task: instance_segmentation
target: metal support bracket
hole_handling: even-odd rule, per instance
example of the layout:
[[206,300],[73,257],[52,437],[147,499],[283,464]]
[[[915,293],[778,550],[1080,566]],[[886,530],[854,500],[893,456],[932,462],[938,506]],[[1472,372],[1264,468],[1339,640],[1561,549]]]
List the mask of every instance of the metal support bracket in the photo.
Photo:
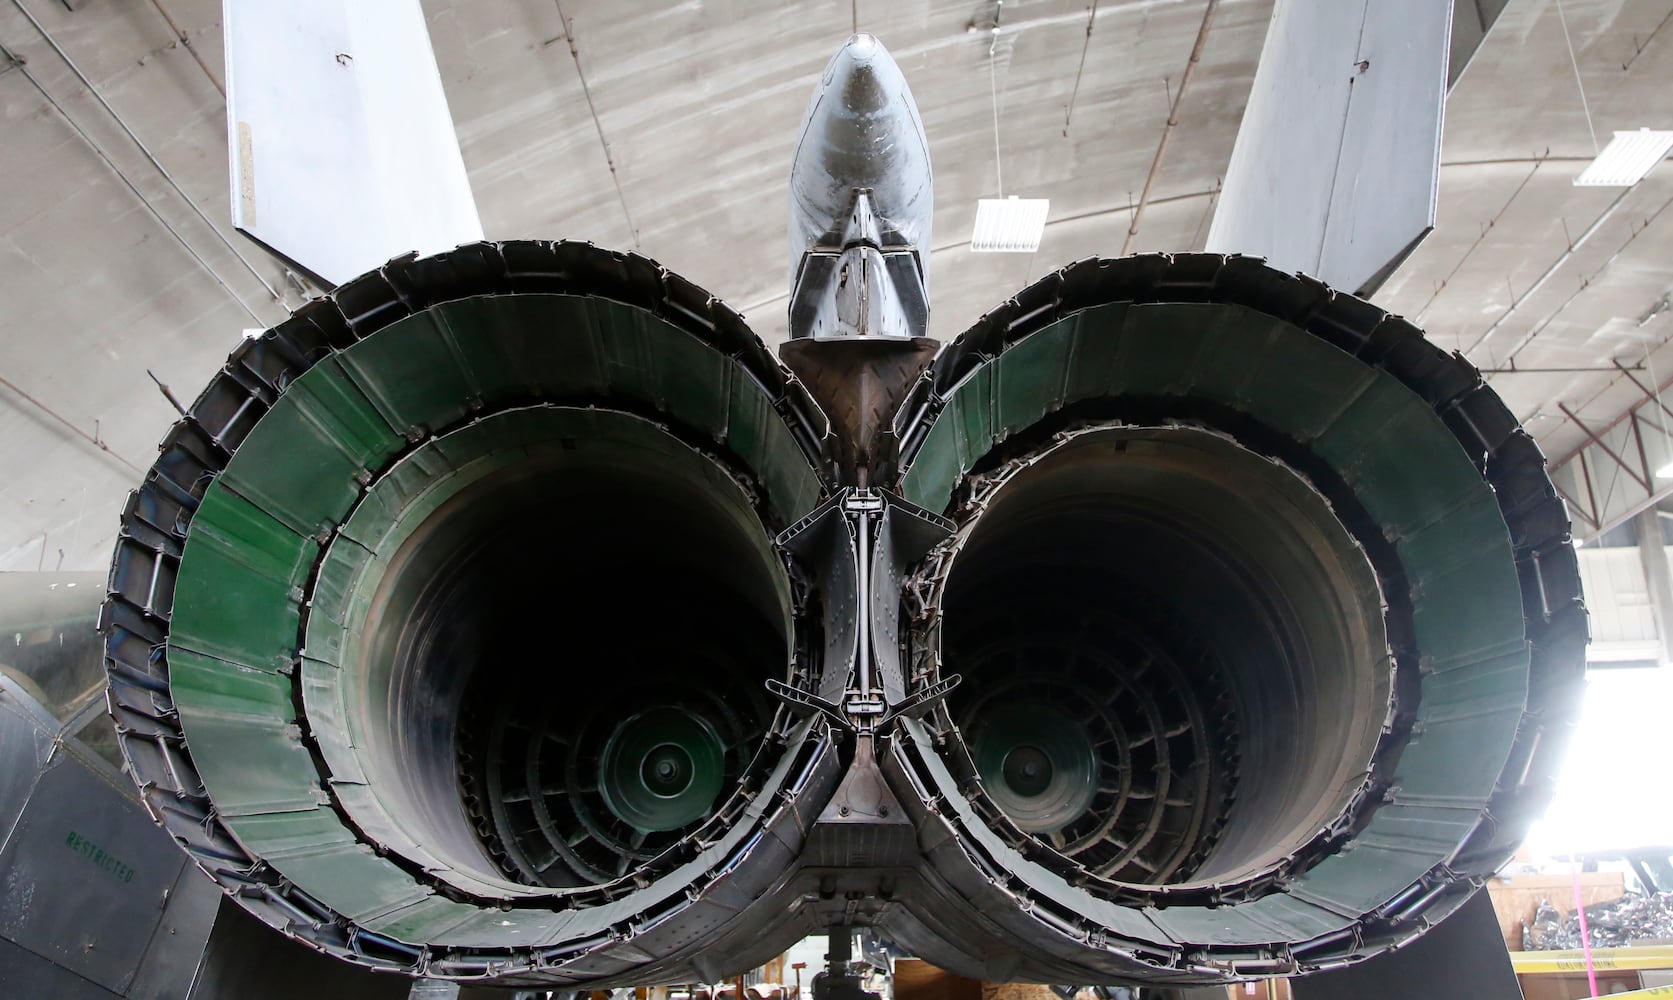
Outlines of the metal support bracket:
[[766,682],[772,695],[803,713],[819,713],[849,731],[872,731],[900,716],[920,714],[954,688],[956,677],[908,696],[899,647],[899,601],[906,566],[917,560],[953,531],[951,521],[877,488],[841,487],[823,505],[781,534],[777,543],[816,564],[824,584],[826,646],[823,673],[815,691],[803,691],[777,681]]
[[1667,440],[1664,429],[1673,410],[1661,397],[1673,384],[1673,378],[1655,386],[1635,376],[1631,369],[1617,361],[1615,365],[1641,396],[1617,418],[1601,424],[1587,421],[1566,404],[1556,404],[1563,418],[1581,431],[1586,443],[1549,464],[1551,482],[1566,503],[1574,520],[1574,538],[1588,542],[1628,521],[1639,513],[1673,497],[1673,479],[1658,478],[1656,471],[1673,461],[1673,441]]

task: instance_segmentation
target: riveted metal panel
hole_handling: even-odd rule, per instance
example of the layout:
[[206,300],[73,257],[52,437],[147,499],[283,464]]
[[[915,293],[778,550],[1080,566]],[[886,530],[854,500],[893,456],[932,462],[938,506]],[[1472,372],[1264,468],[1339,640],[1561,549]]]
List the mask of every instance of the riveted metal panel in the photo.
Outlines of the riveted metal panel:
[[[140,552],[109,593],[107,665],[127,756],[172,834],[223,882],[240,886],[239,905],[331,954],[378,968],[409,970],[431,961],[436,975],[512,975],[553,984],[588,975],[582,968],[507,942],[499,906],[468,906],[425,894],[440,878],[426,867],[422,847],[397,866],[366,852],[367,831],[344,817],[344,807],[370,788],[346,771],[325,790],[309,786],[323,776],[306,728],[282,710],[277,694],[331,699],[319,682],[349,655],[343,624],[366,610],[355,583],[379,567],[378,543],[400,519],[434,509],[448,492],[514,453],[581,445],[600,429],[597,406],[662,429],[681,447],[717,443],[702,474],[730,490],[742,478],[769,522],[788,522],[818,502],[827,433],[823,416],[730,309],[649,261],[584,245],[524,242],[473,246],[426,260],[401,259],[345,286],[239,350],[165,445],[166,454],[124,523]],[[744,814],[735,828],[716,816],[699,853],[674,874],[659,868],[653,889],[616,885],[585,890],[585,928],[547,927],[574,954],[661,923],[693,905],[684,894],[762,846],[760,804],[779,804],[780,768],[753,807],[746,795],[727,808]],[[213,762],[285,773],[253,801],[230,800],[237,816],[202,797],[199,783],[225,785]],[[389,936],[444,924],[470,925],[460,952],[426,954]],[[184,543],[188,594],[149,593],[147,566],[170,570]],[[522,426],[524,409],[573,407],[573,430]],[[642,963],[646,957],[627,944],[600,949],[599,966]],[[296,410],[287,432],[249,439],[275,410]],[[342,558],[310,579],[322,543],[342,545]],[[525,893],[478,882],[454,887],[500,899]],[[297,484],[270,480],[300,470],[340,482]],[[250,721],[248,748],[223,726]],[[536,906],[511,923],[552,920]],[[465,442],[473,433],[499,435],[493,446]],[[384,497],[365,488],[381,479],[395,489]],[[258,787],[268,776],[238,776],[237,783]],[[184,681],[178,711],[168,684]],[[475,414],[508,417],[490,429]],[[426,361],[447,370],[439,380],[423,367]],[[309,766],[292,768],[307,743]],[[305,613],[307,646],[297,648]]]
[[747,372],[735,365],[729,365],[731,372],[730,410],[726,426],[726,445],[750,466],[758,471],[768,489],[768,499],[783,524],[787,525],[813,509],[822,491],[818,477],[799,450],[784,421]]
[[240,824],[231,818],[254,814],[312,809],[318,804],[319,790],[313,767],[297,727],[290,677],[177,650],[169,656],[173,696],[183,724],[194,738],[218,751],[200,758],[198,768],[206,786],[216,797],[217,809],[237,831]]
[[954,484],[960,474],[957,424],[963,420],[964,398],[955,395],[949,402],[940,419],[930,428],[918,451],[919,456],[905,476],[901,486],[902,495],[915,504],[939,511],[945,508]]
[[1322,860],[1293,886],[1289,895],[1340,912],[1364,913],[1389,901],[1391,886],[1405,886],[1416,882],[1436,864],[1436,858],[1427,853],[1356,844],[1350,849]]
[[440,304],[431,313],[454,332],[454,346],[485,400],[506,396],[574,397],[602,392],[610,385],[605,370],[605,346],[600,329],[600,317],[628,311],[630,307],[593,298],[561,295],[521,295],[491,298],[474,298]]
[[[1504,823],[1495,802],[1538,800],[1540,784],[1518,776],[1515,760],[1539,722],[1528,714],[1529,675],[1555,669],[1557,660],[1530,664],[1528,638],[1535,630],[1567,634],[1568,625],[1526,616],[1546,591],[1529,585],[1507,519],[1520,518],[1484,478],[1479,455],[1445,418],[1450,401],[1479,381],[1471,369],[1421,345],[1418,332],[1317,283],[1280,276],[1252,261],[1186,255],[1172,260],[1093,261],[1069,267],[983,320],[939,360],[960,377],[945,392],[902,475],[905,493],[935,507],[999,435],[979,431],[966,443],[970,390],[989,371],[1021,397],[1040,388],[1023,378],[1005,381],[1007,361],[1031,341],[1075,326],[1073,363],[1099,369],[1069,372],[1067,397],[1138,401],[1215,422],[1210,403],[1253,418],[1255,450],[1278,449],[1330,496],[1341,496],[1395,597],[1390,613],[1404,619],[1398,652],[1418,651],[1422,661],[1402,665],[1422,694],[1403,703],[1417,724],[1398,764],[1373,776],[1392,785],[1382,809],[1366,808],[1347,848],[1313,856],[1299,874],[1279,878],[1294,889],[1194,912],[1192,906],[1159,908],[1154,921],[1179,939],[1220,949],[1232,963],[1260,958],[1259,941],[1288,940],[1306,962],[1378,947],[1340,934],[1396,894],[1449,913],[1458,898],[1428,892],[1460,877],[1445,866],[1498,850],[1481,833]],[[1174,274],[1210,303],[1169,302],[1158,273]],[[1015,892],[1018,869],[998,843],[989,860]],[[1089,899],[1105,896],[1102,888],[1070,902],[1095,929]],[[1134,298],[1075,310],[1101,284],[1110,298]],[[939,782],[944,807],[957,808],[956,780]],[[1042,884],[1029,883],[1026,894],[1037,901],[1058,898]],[[981,893],[981,876],[959,891]],[[1144,962],[1178,962],[1159,952]],[[1502,822],[1482,824],[1484,808]],[[978,836],[965,846],[991,848]],[[1038,975],[1044,959],[1027,958]]]
[[323,903],[351,919],[362,921],[402,907],[432,895],[432,890],[416,883],[410,875],[374,854],[370,846],[359,843],[333,843],[279,858],[278,863],[284,871]]
[[1438,721],[1422,721],[1402,757],[1396,779],[1400,796],[1427,801],[1486,804],[1494,791],[1525,708],[1525,696],[1512,692],[1496,710],[1484,710],[1469,717]]
[[1242,310],[1232,309],[1205,340],[1196,363],[1195,383],[1191,388],[1192,393],[1239,411],[1248,410],[1248,393],[1262,391],[1251,385],[1270,364],[1268,360],[1274,345],[1283,335],[1283,323],[1268,316],[1245,316]]
[[127,993],[128,1000],[178,1000],[186,995],[195,976],[223,894],[220,888],[190,863],[184,865],[172,889],[150,945]]
[[[1089,388],[1092,396],[1121,392],[1141,396],[1171,394],[1194,382],[1191,375],[1206,346],[1218,339],[1227,320],[1224,311],[1214,306],[1189,304],[1171,305],[1139,304],[1104,318],[1122,325],[1108,330],[1098,329],[1100,322],[1089,317],[1082,317],[1082,337],[1114,338],[1118,346],[1116,356],[1102,372],[1102,380],[1095,379],[1096,372],[1071,374],[1071,378]],[[1254,360],[1244,350],[1245,374]]]
[[1106,392],[1112,378],[1120,378],[1115,361],[1121,347],[1121,333],[1127,321],[1126,314],[1132,307],[1126,302],[1095,307],[1063,319],[1062,324],[1070,328],[1074,344],[1067,377],[1066,396],[1071,399],[1089,398]]
[[239,819],[237,827],[240,837],[253,845],[257,844],[276,857],[317,852],[353,843],[355,835],[342,824],[340,816],[332,809],[322,806],[309,809],[246,816]]
[[0,937],[0,995],[25,998],[50,998],[54,1000],[118,1000],[118,995],[37,954]]
[[997,417],[997,435],[1002,438],[1018,432],[1061,405],[1072,347],[1067,329],[1059,324],[1008,348],[998,361],[995,390]]
[[[1471,501],[1491,496],[1474,464],[1429,407],[1410,391],[1384,375],[1348,408],[1317,443],[1317,450],[1351,482],[1361,503],[1384,527],[1385,534],[1397,537],[1420,530],[1444,518]],[[1508,550],[1509,540],[1501,514],[1498,528],[1481,538],[1481,545]],[[1397,450],[1386,446],[1397,441]]]
[[[376,414],[397,434],[411,439],[450,424],[467,413],[471,402],[482,399],[483,389],[463,361],[460,340],[473,337],[477,331],[444,322],[431,312],[421,312],[398,322],[340,355],[342,369]],[[394,450],[395,440],[385,440],[373,455],[379,458]],[[312,380],[313,371],[304,380]]]
[[1474,827],[1479,816],[1479,808],[1468,802],[1409,802],[1395,794],[1395,798],[1381,806],[1376,817],[1377,829],[1363,834],[1354,842],[1398,850],[1448,853],[1466,838]]
[[[960,475],[974,466],[987,452],[998,430],[997,383],[999,369],[994,365],[987,365],[973,373],[963,384],[960,391],[953,397],[956,403],[949,421],[956,435],[956,466]],[[954,482],[949,478],[945,488],[951,490]]]
[[507,911],[427,900],[365,921],[368,928],[404,939],[433,941],[443,945],[495,947],[511,943],[530,946],[548,945],[559,939],[578,915],[576,910],[520,909]]
[[0,847],[4,846],[21,814],[24,804],[51,749],[54,732],[40,715],[45,709],[33,710],[9,689],[9,683],[0,685]]
[[301,596],[300,586],[318,543],[298,536],[243,498],[217,484],[209,490],[193,521],[192,532],[182,559],[182,584],[177,590],[168,644],[270,672],[286,668],[293,658]]
[[401,439],[380,416],[336,357],[321,362],[294,383],[249,434],[217,484],[244,497],[300,536],[311,536],[333,525],[358,491],[357,472],[380,463],[380,457],[399,446]]
[[[1228,317],[1227,330],[1215,363],[1242,379],[1236,398],[1236,406],[1304,442],[1320,437],[1379,379],[1378,373],[1339,349],[1315,337],[1296,335],[1294,329],[1250,310],[1239,310],[1235,319]],[[1246,351],[1241,346],[1247,342],[1254,349]],[[1238,370],[1239,359],[1247,362]]]
[[[680,415],[682,420],[704,431],[716,442],[727,441],[732,407],[731,394],[739,388],[766,402],[766,397],[735,377],[743,371],[722,355],[683,333],[666,331],[655,337],[652,352],[654,377],[647,386],[650,401],[659,409]],[[783,423],[774,415],[775,422]]]
[[47,762],[0,857],[0,936],[114,992],[123,993],[131,983],[155,931],[167,894],[182,870],[184,858],[138,804],[83,762],[59,749]]

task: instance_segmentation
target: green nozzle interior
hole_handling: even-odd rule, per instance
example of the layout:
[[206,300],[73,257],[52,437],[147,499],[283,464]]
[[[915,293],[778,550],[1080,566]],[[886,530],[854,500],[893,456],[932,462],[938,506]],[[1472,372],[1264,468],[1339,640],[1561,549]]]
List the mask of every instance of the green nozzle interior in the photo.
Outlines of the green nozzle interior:
[[[598,751],[620,719],[666,703],[705,717],[725,743],[730,778],[755,751],[771,710],[729,693],[736,682],[759,698],[763,678],[786,673],[792,628],[789,583],[771,533],[808,511],[819,494],[818,480],[760,381],[725,353],[642,309],[590,296],[531,294],[465,298],[434,305],[326,355],[289,383],[248,433],[195,512],[180,569],[169,641],[170,695],[217,814],[245,848],[332,910],[407,941],[466,936],[529,941],[554,933],[560,917],[548,911],[501,912],[493,902],[616,880],[636,872],[657,853],[597,800]],[[603,848],[577,861],[532,848],[585,836]],[[548,796],[568,789],[596,797],[560,823]],[[699,634],[691,621],[718,609],[741,623],[730,633]],[[439,881],[487,905],[438,897]],[[690,690],[713,684],[720,700],[705,702]]]

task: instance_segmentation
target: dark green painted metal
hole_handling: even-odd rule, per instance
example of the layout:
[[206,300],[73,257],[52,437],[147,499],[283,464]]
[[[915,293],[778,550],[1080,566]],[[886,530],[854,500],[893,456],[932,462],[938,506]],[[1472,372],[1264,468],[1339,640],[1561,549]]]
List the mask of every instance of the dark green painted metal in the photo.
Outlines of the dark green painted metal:
[[[1048,330],[1020,342],[1002,356],[1001,363],[996,364],[991,405],[992,417],[984,437],[990,439],[1007,437],[1031,425],[1054,404],[1064,400],[1064,387],[1072,343],[1066,331]],[[971,437],[971,443],[985,453],[981,437]]]
[[[332,763],[335,797],[358,815],[375,815],[375,795],[348,749],[359,738],[361,717],[337,683],[353,624],[366,614],[378,573],[407,532],[470,481],[570,436],[598,434],[605,416],[578,411],[554,423],[554,411],[509,413],[412,446],[475,412],[534,397],[619,399],[669,413],[757,471],[765,487],[764,503],[787,523],[816,503],[821,483],[760,384],[735,361],[638,309],[600,299],[550,294],[455,300],[406,318],[315,365],[290,385],[250,432],[196,513],[181,565],[170,637],[171,689],[204,783],[228,825],[244,844],[327,905],[370,928],[415,935],[471,925],[477,906],[439,901],[407,871],[377,856],[328,804],[322,775],[301,739],[293,698],[299,686],[308,705],[310,729]],[[521,914],[513,921],[550,940],[558,921]],[[519,896],[527,890],[465,878],[467,888]],[[303,593],[311,598],[305,648],[300,644]],[[310,588],[322,542],[337,535]],[[495,922],[483,941],[505,939],[504,927]],[[374,824],[364,833],[393,835],[391,828]]]
[[576,910],[515,909],[503,910],[456,902],[439,896],[429,896],[365,919],[362,923],[367,929],[405,941],[445,942],[447,947],[501,947],[507,939],[536,943],[556,941],[577,916]]
[[320,804],[322,792],[296,725],[289,677],[177,649],[171,659],[174,702],[184,725],[216,745],[235,742],[241,748],[237,756],[207,760],[199,770],[206,787],[225,791],[224,801],[218,796],[217,808],[236,831],[244,816],[312,810]]
[[[1206,303],[1114,304],[1080,311],[1010,344],[998,356],[971,371],[948,391],[942,409],[902,478],[903,494],[914,503],[945,511],[957,481],[1003,441],[1065,406],[1107,397],[1208,402],[1229,408],[1311,448],[1344,481],[1394,545],[1411,586],[1417,641],[1426,671],[1415,734],[1401,759],[1390,803],[1375,812],[1351,851],[1327,857],[1295,880],[1286,901],[1262,900],[1214,909],[1211,917],[1170,909],[1155,918],[1164,927],[1234,945],[1293,938],[1351,925],[1350,916],[1384,903],[1390,886],[1411,883],[1448,860],[1471,830],[1504,768],[1527,699],[1528,655],[1520,586],[1507,528],[1491,487],[1431,406],[1398,380],[1288,322],[1243,306]],[[1031,870],[1041,892],[1063,892],[1037,868]],[[1079,892],[1076,905],[1090,905],[1091,895]]]
[[326,905],[353,920],[362,921],[412,904],[433,894],[433,889],[418,884],[406,873],[389,861],[376,856],[369,845],[357,842],[324,845],[313,848],[308,853],[273,859],[273,863],[282,870],[304,860],[310,877],[307,891]]
[[355,838],[342,824],[333,810],[322,804],[310,809],[299,811],[246,816],[241,822],[241,831],[261,842],[270,856],[280,858],[302,854],[308,854],[353,843]]
[[402,446],[402,437],[379,417],[359,388],[348,378],[335,358],[328,358],[287,389],[282,401],[263,416],[241,446],[239,459],[230,464],[218,482],[241,496],[299,535],[311,536],[333,527],[334,519],[356,499],[360,485],[355,478]]
[[[648,260],[573,244],[473,245],[430,260],[400,260],[308,307],[281,329],[243,345],[164,444],[164,455],[126,513],[107,613],[110,697],[128,760],[154,815],[220,883],[263,920],[337,956],[391,971],[585,989],[646,970],[706,975],[694,940],[747,949],[765,914],[799,905],[792,882],[768,891],[802,852],[807,827],[839,778],[834,756],[796,728],[755,798],[687,844],[698,851],[643,886],[621,883],[534,900],[444,887],[412,858],[365,859],[366,832],[343,824],[344,807],[373,793],[346,769],[304,801],[289,741],[317,752],[309,726],[354,731],[343,704],[327,705],[346,647],[336,630],[366,611],[358,581],[376,575],[378,542],[429,501],[418,494],[481,456],[461,435],[472,417],[539,405],[613,405],[673,425],[684,440],[755,469],[764,520],[781,524],[818,501],[819,416],[735,314]],[[1534,691],[1497,790],[1481,810],[1478,773],[1418,794],[1397,785],[1350,848],[1307,873],[1220,895],[1094,894],[1072,867],[1058,867],[960,792],[970,775],[944,754],[946,734],[904,718],[883,766],[918,825],[927,876],[946,879],[929,901],[896,898],[897,929],[980,949],[996,966],[1047,981],[1205,981],[1352,961],[1395,945],[1441,915],[1524,831],[1555,758],[1584,644],[1584,617],[1564,513],[1540,470],[1537,449],[1474,373],[1375,308],[1243,259],[1184,255],[1083,262],[1022,291],[945,351],[926,379],[931,425],[904,428],[917,450],[907,484],[937,509],[1007,430],[1024,425],[1030,399],[1195,400],[1286,424],[1293,440],[1311,445],[1348,425],[1343,454],[1403,432],[1403,410],[1374,407],[1386,371],[1424,399],[1498,493],[1497,512],[1476,492],[1449,504],[1446,481],[1414,485],[1398,471],[1343,463],[1339,472],[1388,515],[1388,557],[1414,572],[1404,624],[1422,650],[1423,698],[1411,751],[1451,757],[1462,734],[1499,725],[1534,643]],[[353,509],[330,512],[332,483],[269,483],[255,459],[220,475],[275,398],[283,405],[306,371],[334,359],[339,375],[269,449],[270,460],[368,474]],[[1529,626],[1513,640],[1467,620],[1483,589],[1459,565],[1499,556],[1473,545],[1509,524]],[[233,767],[286,771],[228,818],[197,783],[224,784],[198,739],[238,716],[265,732]],[[431,400],[419,356],[350,357],[412,312],[423,357],[450,372]],[[122,552],[138,548],[170,570],[190,527],[189,558],[180,599]],[[1274,349],[1295,327],[1360,359],[1346,371],[1330,351]],[[302,726],[268,692],[283,683],[320,705]],[[235,627],[257,607],[291,618],[292,630]],[[329,901],[284,877],[319,859],[307,881],[332,880]],[[398,440],[388,458],[359,458],[366,434]],[[1487,617],[1508,624],[1509,594],[1493,588]],[[704,348],[694,356],[658,338],[672,328]],[[1389,901],[1386,886],[1410,876],[1410,889]],[[180,708],[166,687],[179,660]]]
[[[510,466],[539,461],[565,461],[584,473],[589,457],[605,452],[649,463],[675,463],[693,477],[706,477],[712,489],[737,495],[740,506],[748,502],[722,468],[639,417],[608,410],[537,406],[503,411],[431,440],[408,454],[369,487],[320,563],[306,634],[300,678],[312,732],[328,766],[336,796],[366,836],[379,845],[428,862],[446,880],[467,891],[510,896],[537,896],[547,892],[473,874],[428,853],[387,809],[376,783],[363,771],[358,749],[368,746],[364,683],[347,674],[364,656],[369,613],[390,562],[432,513],[484,478]],[[303,884],[311,884],[306,858],[287,863],[286,872]],[[781,577],[775,580],[788,631],[789,584]]]
[[170,648],[200,653],[250,668],[272,672],[289,669],[295,653],[295,622],[300,611],[300,587],[317,552],[317,541],[297,535],[259,508],[217,483],[211,487],[194,517],[189,576],[184,566],[176,584],[175,623],[170,633]]

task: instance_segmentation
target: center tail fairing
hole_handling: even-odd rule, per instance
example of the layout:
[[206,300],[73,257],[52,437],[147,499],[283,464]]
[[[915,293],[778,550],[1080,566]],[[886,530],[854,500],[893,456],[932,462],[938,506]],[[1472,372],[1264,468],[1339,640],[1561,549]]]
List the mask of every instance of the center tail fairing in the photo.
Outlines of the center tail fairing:
[[928,271],[933,195],[928,145],[912,94],[897,64],[876,38],[858,33],[832,58],[808,107],[793,160],[789,188],[789,234],[791,278],[790,329],[792,338],[924,337],[929,312]]
[[901,70],[877,38],[858,33],[832,58],[810,102],[794,154],[788,194],[792,285],[789,309],[789,340],[780,347],[780,356],[817,401],[833,425],[835,446],[831,471],[835,482],[864,489],[889,479],[900,444],[894,419],[906,394],[942,346],[926,335],[929,310],[928,273],[933,201],[928,145],[917,109]]

